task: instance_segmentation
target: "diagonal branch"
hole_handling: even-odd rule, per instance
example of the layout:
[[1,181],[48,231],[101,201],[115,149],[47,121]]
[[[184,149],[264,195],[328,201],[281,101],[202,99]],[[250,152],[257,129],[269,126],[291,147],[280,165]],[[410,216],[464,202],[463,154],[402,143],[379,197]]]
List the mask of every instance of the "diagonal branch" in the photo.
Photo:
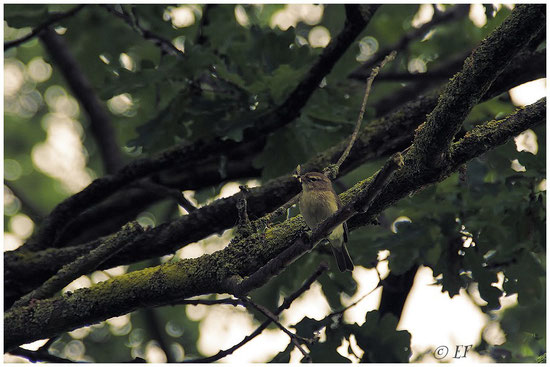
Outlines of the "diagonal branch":
[[29,34],[21,38],[15,40],[4,42],[4,52],[11,48],[16,47],[26,42],[35,37],[48,28],[52,25],[58,22],[63,19],[74,15],[87,5],[84,4],[76,6],[72,9],[66,12],[54,14],[54,15],[43,23],[34,28]]
[[143,228],[136,222],[132,222],[123,227],[121,231],[109,238],[96,248],[92,250],[87,254],[80,257],[73,262],[62,267],[57,274],[46,281],[38,288],[23,297],[14,303],[13,307],[18,307],[26,305],[32,300],[37,300],[46,298],[51,296],[74,280],[83,275],[95,270],[97,266],[121,250],[133,241],[138,234],[143,233]]
[[[169,254],[189,243],[197,241],[209,235],[233,227],[237,220],[237,213],[235,209],[237,197],[233,196],[200,208],[197,212],[158,226],[145,233],[132,247],[134,251],[123,251],[104,263],[103,268],[127,264],[158,256]],[[425,96],[421,96],[397,109],[395,113],[373,121],[359,135],[347,159],[341,167],[341,174],[348,172],[363,163],[404,149],[410,145],[415,130],[437,103],[439,93],[436,91]],[[93,242],[59,249],[50,249],[34,253],[27,251],[24,247],[4,253],[5,306],[7,306],[57,272],[62,265],[89,251],[96,245]],[[133,189],[124,191],[132,195],[119,195],[95,208],[81,215],[83,228],[103,217],[108,218],[114,230],[134,218],[130,215],[124,216],[124,208],[136,205],[136,214],[145,206],[163,197],[152,193],[146,195]],[[259,188],[252,188],[248,197],[249,213],[253,218],[261,217],[279,207],[300,191],[299,182],[290,176],[283,176],[265,184]],[[484,100],[504,92],[514,86],[545,75],[545,63],[531,63],[537,59],[545,60],[545,52],[516,57],[513,62],[500,76],[483,98]],[[320,170],[338,159],[347,145],[345,140],[301,165],[304,170]],[[520,61],[540,66],[517,72]],[[119,217],[113,215],[113,211],[120,212]],[[283,213],[278,209],[276,215]]]
[[[244,338],[243,340],[227,350],[220,351],[214,355],[209,357],[199,359],[184,361],[184,363],[207,363],[216,361],[226,356],[231,354],[257,336],[266,328],[268,327],[272,320],[266,320],[252,333]],[[274,314],[277,316],[285,310],[289,308],[294,300],[307,291],[311,286],[329,267],[323,262],[310,277],[305,281],[303,285],[289,296],[284,299],[283,303],[279,306]]]
[[336,177],[342,164],[347,158],[358,136],[365,112],[368,99],[373,82],[381,69],[389,62],[395,59],[396,51],[393,51],[385,57],[380,63],[380,64],[373,68],[366,82],[365,91],[356,125],[348,143],[346,148],[336,163],[327,167],[323,171],[323,173],[332,180]]
[[[87,211],[72,221],[63,232],[59,242],[64,246],[84,242],[92,238],[110,233],[124,223],[134,219],[136,215],[162,197],[152,192],[144,193],[131,193],[126,189],[108,201]],[[350,160],[355,166],[366,161],[388,155],[402,149],[412,141],[413,125],[417,126],[424,121],[428,108],[420,115],[424,108],[422,110],[400,109],[394,116],[398,116],[399,111],[403,112],[405,119],[387,118],[382,125],[376,120],[370,123],[369,129],[363,129],[359,136],[358,146],[364,146],[362,154],[354,148]],[[251,158],[243,159],[239,157],[228,158],[227,169],[227,176],[221,176],[219,172],[219,163],[213,162],[193,169],[164,171],[159,176],[159,183],[164,185],[186,190],[218,184],[225,181],[259,176],[261,172],[253,167]],[[482,99],[484,101],[500,94],[513,87],[546,76],[546,51],[538,52],[523,52],[515,57],[492,85]],[[396,92],[374,104],[377,115],[382,116],[411,100],[420,101],[426,97],[418,97],[421,92],[430,87],[430,83],[415,83]],[[249,155],[254,157],[264,144],[255,144],[246,149]],[[94,236],[94,227],[90,227],[89,223],[97,223],[105,231]],[[428,95],[433,104],[431,110],[436,104],[439,91]],[[105,223],[105,212],[111,213],[115,207],[118,215],[109,217],[109,222]],[[467,53],[456,64],[457,71],[461,68]],[[328,163],[320,163],[317,169],[325,168]],[[79,235],[88,233],[84,240],[79,240]],[[347,163],[343,166],[344,172],[348,172],[349,167]],[[415,108],[428,105],[417,103]],[[266,213],[261,211],[254,215],[260,216]],[[112,219],[120,217],[120,222]],[[532,66],[525,69],[525,65]],[[333,161],[339,157],[332,157]],[[133,199],[127,198],[131,194]],[[273,210],[272,206],[266,210]],[[377,143],[384,140],[383,144]],[[398,131],[399,135],[393,133]]]
[[78,63],[71,53],[63,39],[54,31],[50,29],[46,29],[40,34],[40,38],[52,59],[59,68],[70,88],[83,107],[87,114],[90,122],[90,129],[98,147],[105,170],[108,174],[112,173],[119,169],[123,164],[123,158],[116,139],[116,135],[110,118],[105,108],[96,95],[89,81],[81,69]]
[[545,24],[545,5],[518,5],[499,27],[488,36],[473,52],[466,60],[461,72],[454,76],[446,87],[437,105],[427,118],[425,125],[420,129],[414,143],[415,151],[428,163],[436,165],[442,162],[454,137],[461,127],[464,120],[471,110],[488,90],[493,82],[509,63],[512,58],[532,39]]
[[390,158],[379,172],[371,179],[366,187],[357,194],[354,200],[349,202],[317,226],[313,231],[311,236],[306,239],[302,237],[297,238],[291,245],[275,257],[271,258],[266,264],[248,277],[239,282],[230,279],[226,284],[232,294],[239,295],[244,295],[268,282],[272,278],[280,273],[291,263],[296,259],[316,246],[322,239],[327,237],[336,227],[356,214],[365,212],[370,206],[375,199],[385,187],[390,177],[398,168],[402,166],[402,157],[400,153],[397,153]]
[[[29,306],[14,308],[4,314],[5,350],[9,350],[19,345],[54,335],[115,316],[121,315],[142,307],[154,307],[169,304],[174,300],[212,293],[228,293],[228,279],[255,273],[268,259],[273,258],[300,239],[306,228],[303,218],[298,216],[279,224],[263,234],[254,234],[215,253],[197,258],[183,260],[129,273],[75,292],[36,302]],[[371,204],[367,212],[361,215],[364,223],[402,198],[431,184],[444,180],[466,162],[502,144],[527,129],[543,123],[546,117],[546,98],[519,110],[505,119],[497,121],[492,121],[477,127],[452,146],[452,154],[443,164],[436,168],[418,170],[419,164],[415,155],[410,151],[404,156],[405,166],[396,172],[382,191]],[[343,202],[360,210],[370,196],[366,194],[374,179],[373,177],[359,183],[341,195]],[[338,222],[346,219],[344,215],[337,213],[314,231],[311,243],[325,235]]]
[[297,335],[293,333],[278,321],[278,317],[270,311],[264,307],[256,303],[249,299],[245,296],[240,299],[247,305],[249,305],[255,309],[260,312],[270,320],[281,330],[288,335],[291,341],[302,354],[307,362],[311,362],[311,358],[308,352],[304,350],[300,343],[303,341]]
[[[172,148],[151,159],[140,159],[126,166],[114,174],[97,179],[82,191],[68,198],[58,205],[45,220],[37,235],[24,245],[28,250],[34,250],[57,246],[56,241],[60,232],[68,221],[92,205],[96,204],[134,180],[177,165],[192,164],[207,156],[214,156],[226,154],[242,144],[229,140],[215,139],[207,143],[200,141],[195,144]],[[350,10],[343,30],[327,46],[306,75],[281,106],[266,115],[259,118],[253,126],[244,131],[245,140],[255,140],[288,124],[298,116],[301,109],[306,103],[324,76],[328,74],[336,63],[371,19],[377,6],[362,6],[350,5],[346,8]]]

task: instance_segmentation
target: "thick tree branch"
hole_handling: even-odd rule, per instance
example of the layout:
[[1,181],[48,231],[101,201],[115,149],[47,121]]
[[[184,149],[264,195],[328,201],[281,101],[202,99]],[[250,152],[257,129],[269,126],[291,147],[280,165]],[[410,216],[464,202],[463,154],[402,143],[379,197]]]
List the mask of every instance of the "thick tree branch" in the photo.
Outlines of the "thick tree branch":
[[[212,356],[204,358],[184,361],[186,363],[204,363],[213,362],[233,353],[233,352],[241,347],[260,334],[271,322],[271,320],[266,320],[252,333],[244,338],[243,340],[227,350],[222,350]],[[279,306],[274,314],[278,315],[290,307],[293,301],[308,290],[311,286],[328,268],[326,264],[322,263],[310,277],[305,281],[303,285],[289,296],[284,299],[283,303]]]
[[379,5],[346,5],[346,21],[343,29],[335,38],[330,41],[308,73],[280,107],[276,109],[274,114],[254,128],[245,130],[244,135],[246,137],[257,135],[264,135],[277,129],[282,126],[287,124],[286,119],[293,120],[299,116],[301,110],[324,78],[332,69],[338,60],[339,60],[355,39],[363,30],[370,21]]
[[14,307],[24,306],[32,300],[43,299],[51,296],[74,280],[80,276],[96,269],[98,265],[105,261],[110,257],[122,250],[122,248],[132,242],[138,234],[143,233],[143,228],[136,222],[132,222],[124,226],[121,231],[109,238],[100,245],[89,252],[89,253],[78,258],[74,261],[62,267],[57,274],[46,281],[38,288],[23,297],[14,304]]
[[[125,223],[133,219],[146,208],[164,197],[156,193],[125,189],[105,202],[97,205],[93,208],[84,212],[70,223],[62,233],[58,242],[64,246],[85,242],[97,237],[111,233]],[[253,167],[251,158],[263,148],[264,144],[250,144],[247,149],[248,156],[228,157],[225,175],[220,173],[219,162],[213,162],[183,169],[173,169],[159,173],[159,184],[181,190],[191,190],[221,183],[225,181],[259,176],[261,171]],[[546,51],[523,52],[515,57],[505,70],[497,79],[482,99],[486,100],[502,93],[513,87],[545,76],[546,62]],[[406,102],[415,99],[424,90],[432,86],[428,83],[414,83],[381,100],[374,105],[377,116],[382,116],[391,111],[395,110]],[[387,139],[385,129],[400,131],[402,136],[399,141],[412,141],[413,124],[419,125],[426,117],[413,111],[406,126],[398,127],[395,120],[390,119],[385,121],[385,128],[375,122],[368,123],[378,127],[374,131],[369,125],[359,136],[371,135],[374,141]],[[395,146],[391,140],[382,146],[368,144],[366,148],[377,154],[367,153],[366,159],[354,154],[350,159],[361,163],[367,160],[391,154],[404,148],[404,146]],[[456,67],[458,71],[467,55],[463,56]],[[437,95],[432,93],[434,100],[433,107],[437,101]],[[421,117],[421,121],[414,121],[416,115]],[[97,223],[98,228],[90,225],[90,223]],[[410,114],[410,109],[406,110],[406,114]],[[327,167],[326,163],[319,167]],[[525,64],[532,67],[525,68]]]
[[86,77],[61,36],[51,29],[46,29],[40,34],[40,38],[49,54],[54,62],[59,68],[70,88],[86,112],[89,118],[89,126],[98,148],[106,173],[110,174],[117,171],[123,164],[123,158],[116,139],[116,135],[110,118],[105,108],[96,95],[90,83]]
[[404,273],[397,275],[390,273],[384,280],[382,284],[383,288],[379,307],[379,311],[381,315],[388,313],[393,314],[400,321],[405,302],[412,288],[415,276],[419,267],[415,263],[411,268]]
[[240,295],[246,294],[252,290],[258,288],[266,283],[272,278],[280,273],[291,263],[296,259],[305,253],[311,251],[322,239],[327,237],[334,229],[335,227],[344,222],[356,214],[365,212],[373,201],[384,188],[388,180],[391,176],[402,164],[402,158],[399,152],[396,155],[391,157],[379,172],[369,181],[369,185],[363,190],[356,195],[355,199],[348,203],[343,199],[344,206],[317,226],[309,237],[301,236],[294,241],[291,245],[275,257],[271,258],[267,263],[255,272],[243,280],[231,278],[225,283],[231,294]]
[[[58,205],[45,220],[37,236],[28,241],[24,246],[31,250],[41,249],[58,245],[58,235],[68,221],[92,205],[99,202],[131,182],[135,180],[177,165],[192,164],[204,157],[226,154],[239,147],[242,143],[238,143],[231,140],[215,139],[207,143],[200,141],[194,144],[170,149],[152,159],[140,159],[126,166],[114,174],[97,179],[82,191],[68,198]],[[349,12],[344,28],[327,46],[312,67],[282,105],[258,119],[253,127],[246,129],[243,133],[245,141],[254,140],[278,129],[294,120],[324,77],[331,71],[334,65],[345,52],[357,36],[369,22],[377,6],[363,6],[349,5],[348,8],[354,10]]]
[[[237,276],[243,277],[253,273],[270,259],[276,256],[298,240],[307,227],[299,215],[261,234],[252,235],[217,252],[194,259],[186,259],[126,274],[87,288],[77,290],[73,293],[35,302],[31,305],[12,309],[5,314],[5,349],[9,350],[21,344],[44,338],[85,325],[130,312],[141,307],[151,307],[169,304],[174,300],[203,294],[227,292],[227,279]],[[503,120],[490,122],[474,129],[452,146],[452,153],[443,165],[418,170],[420,158],[410,151],[405,156],[405,166],[394,174],[385,189],[376,197],[363,217],[368,220],[400,199],[430,184],[443,180],[468,161],[505,142],[525,130],[543,123],[546,115],[546,98],[523,109]],[[359,183],[341,195],[342,201],[348,205],[360,204],[374,178],[370,178]]]
[[70,10],[69,11],[55,14],[50,18],[43,23],[34,28],[29,34],[21,38],[15,40],[4,42],[4,52],[11,48],[16,47],[26,42],[35,37],[48,28],[52,25],[58,22],[63,19],[74,15],[87,5],[83,5],[79,5]]
[[473,52],[466,60],[461,72],[454,76],[446,87],[437,105],[428,117],[426,122],[420,130],[415,140],[415,148],[424,159],[434,165],[444,161],[444,157],[454,137],[461,127],[466,116],[488,90],[493,82],[511,60],[537,33],[545,24],[545,5],[518,5],[499,27],[488,36]]
[[[515,57],[501,74],[497,78],[483,97],[482,100],[486,100],[494,97],[502,93],[515,86],[546,76],[546,50],[536,52],[526,50]],[[414,99],[421,93],[441,83],[442,79],[432,78],[427,78],[406,86],[386,97],[381,99],[373,105],[376,112],[376,116],[383,116],[389,112],[395,110],[400,106],[409,101]],[[471,52],[465,54],[461,54],[447,61],[439,67],[434,69],[433,73],[441,76],[445,75],[449,78],[461,69],[465,59]],[[420,78],[422,74],[411,74],[416,75]],[[531,65],[528,69],[524,65]],[[383,79],[383,74],[378,77]]]
[[[209,235],[234,226],[237,221],[236,196],[217,201],[201,209],[191,215],[184,216],[170,223],[160,225],[145,234],[132,247],[133,251],[123,251],[104,264],[105,268],[134,262],[171,253],[188,243],[197,241]],[[367,161],[391,154],[404,149],[410,145],[415,130],[437,103],[438,93],[434,92],[406,104],[393,113],[371,122],[361,132],[351,151],[348,159],[341,165],[340,174],[346,173]],[[65,249],[50,249],[35,253],[23,248],[4,253],[5,305],[7,306],[57,272],[62,265],[89,251],[94,245],[95,241],[88,244],[72,246]],[[110,218],[106,228],[118,228],[135,217],[142,209],[164,196],[151,193],[144,194],[140,189],[124,190],[125,195],[113,197],[93,210],[83,212],[81,226],[67,232],[67,241],[71,235],[78,239],[75,234],[82,228],[102,217]],[[260,188],[253,188],[248,199],[249,215],[253,218],[261,217],[279,207],[300,191],[298,181],[289,175],[266,183]],[[304,171],[319,171],[340,157],[348,143],[344,140],[301,166]],[[510,84],[509,79],[515,79],[513,73],[507,69],[501,75],[483,98],[484,101],[493,95],[498,95],[517,84]],[[519,74],[521,78],[520,83],[530,80],[544,74],[545,63],[541,69],[531,68]],[[528,54],[533,57],[515,58],[510,67],[513,71],[521,60],[544,59],[544,53]],[[135,204],[135,212],[124,208],[134,208]],[[112,212],[121,213],[117,216]]]

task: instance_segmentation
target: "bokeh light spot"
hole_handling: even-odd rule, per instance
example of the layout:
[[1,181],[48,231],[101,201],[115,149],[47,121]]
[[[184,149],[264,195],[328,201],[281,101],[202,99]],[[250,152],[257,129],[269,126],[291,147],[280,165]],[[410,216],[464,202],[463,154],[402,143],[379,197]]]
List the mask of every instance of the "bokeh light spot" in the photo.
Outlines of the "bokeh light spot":
[[523,107],[533,103],[546,96],[546,78],[542,78],[534,81],[528,82],[511,89],[509,91],[511,99],[514,105]]
[[407,68],[410,73],[424,73],[427,71],[427,67],[425,62],[422,59],[418,58],[414,58],[409,61]]
[[48,80],[51,76],[52,72],[52,68],[49,64],[44,61],[42,57],[34,57],[28,64],[28,74],[34,81],[39,82],[44,82]]
[[18,237],[13,234],[6,232],[4,234],[4,245],[3,243],[4,252],[8,251],[12,251],[20,247],[23,243],[23,241]]
[[26,239],[32,234],[34,227],[34,223],[27,215],[23,214],[17,214],[10,219],[9,225],[10,231],[17,235],[22,239]]
[[125,53],[121,53],[119,57],[119,61],[122,66],[126,69],[130,71],[134,71],[136,67],[134,60],[133,61],[132,57]]
[[72,340],[65,346],[64,351],[63,353],[66,358],[73,360],[77,360],[81,359],[84,355],[86,349],[82,341],[78,340]]
[[108,107],[110,111],[117,115],[122,115],[126,113],[131,109],[133,105],[133,101],[131,95],[127,93],[124,93],[111,98],[107,102]]
[[166,329],[167,334],[175,338],[177,338],[183,335],[184,331],[182,327],[179,324],[172,320],[171,320],[166,323],[165,331]]
[[371,36],[367,36],[360,40],[359,45],[359,55],[355,58],[359,62],[364,62],[368,60],[372,55],[378,51],[379,45],[377,39]]
[[235,6],[235,11],[234,9],[236,19],[239,24],[244,27],[247,27],[250,23],[248,16],[243,6],[239,4]]
[[538,151],[538,147],[537,136],[533,130],[529,129],[517,135],[514,139],[516,146],[517,151],[521,152],[522,151],[526,151],[536,155]]
[[411,25],[416,28],[420,27],[431,20],[434,14],[434,10],[432,5],[430,4],[421,4],[417,12],[413,18],[411,22]]
[[166,363],[167,359],[165,354],[163,350],[161,349],[156,341],[151,341],[147,343],[145,350],[145,359],[150,363]]
[[24,71],[25,67],[24,64],[17,60],[10,59],[5,61],[4,66],[4,92],[5,96],[12,96],[16,94],[20,89],[22,87],[25,80],[24,75]]
[[195,23],[195,16],[192,7],[186,5],[181,6],[170,9],[169,15],[170,13],[170,18],[174,27],[179,28],[189,27]]
[[470,7],[469,17],[470,19],[476,27],[481,28],[487,23],[487,17],[485,12],[485,8],[482,3],[479,3],[475,4],[471,4]]
[[309,32],[308,39],[309,42],[312,47],[326,47],[330,41],[331,38],[330,33],[327,28],[326,28],[322,26],[316,26]]
[[4,162],[4,179],[11,181],[15,181],[15,180],[19,179],[22,173],[22,168],[18,161],[11,159],[5,159]]
[[176,362],[180,362],[184,360],[185,354],[184,348],[178,343],[172,343],[170,346],[170,352],[172,353],[173,357]]

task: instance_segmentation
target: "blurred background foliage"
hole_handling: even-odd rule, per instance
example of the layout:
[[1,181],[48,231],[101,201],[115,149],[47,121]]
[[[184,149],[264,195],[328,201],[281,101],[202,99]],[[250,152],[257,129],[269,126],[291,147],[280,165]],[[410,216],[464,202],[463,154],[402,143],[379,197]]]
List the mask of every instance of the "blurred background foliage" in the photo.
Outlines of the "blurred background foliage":
[[[343,5],[151,5],[87,6],[73,16],[58,21],[56,28],[109,112],[126,161],[156,153],[177,144],[215,137],[240,141],[243,130],[254,120],[283,102],[332,38],[341,30],[345,17]],[[381,226],[369,226],[352,232],[349,248],[357,266],[372,269],[383,263],[397,276],[420,264],[433,270],[436,286],[453,298],[462,289],[488,318],[484,328],[497,328],[502,336],[498,344],[484,330],[474,350],[491,361],[532,362],[545,351],[545,255],[546,150],[544,125],[469,163],[463,171],[400,202],[380,215]],[[38,38],[5,52],[4,69],[4,206],[5,250],[14,250],[35,231],[40,219],[62,200],[104,174],[101,159],[84,112]],[[364,84],[347,76],[381,49],[395,44],[430,18],[428,13],[449,9],[448,5],[382,5],[366,29],[321,84],[295,121],[270,135],[264,148],[254,158],[253,163],[262,175],[244,178],[238,183],[259,184],[289,171],[351,134],[363,93]],[[175,306],[139,311],[62,335],[50,346],[50,353],[75,360],[110,362],[140,357],[152,362],[178,361],[215,353],[222,345],[215,344],[203,328],[208,310],[203,306]],[[363,361],[409,361],[411,341],[409,333],[397,330],[397,317],[371,310],[362,326],[352,322],[333,329],[334,319],[304,317],[294,323],[299,336],[312,337],[323,330],[321,341],[309,349],[314,362],[348,362],[364,350]],[[472,49],[510,14],[510,6],[474,5],[463,17],[436,25],[428,34],[405,45],[386,72],[413,74],[431,72],[452,58]],[[278,277],[252,294],[254,300],[274,310],[282,298],[297,289],[322,260],[332,261],[328,252],[321,249],[299,259]],[[74,5],[10,5],[5,6],[4,41],[20,38],[55,12],[69,11]],[[358,296],[358,277],[331,271],[319,279],[320,293],[333,311],[342,309],[351,297]],[[512,113],[517,105],[507,92],[476,107],[466,121],[465,128]],[[172,203],[163,200],[138,216],[141,224],[156,225],[181,215]],[[221,238],[211,237],[178,252],[179,257],[194,256],[220,249],[232,235],[229,230]],[[72,287],[83,286],[126,272],[153,265],[160,260],[152,260],[82,277]],[[338,180],[339,192],[377,171],[383,160],[376,160],[363,165]],[[370,95],[371,106],[412,82],[386,80],[381,76]],[[243,360],[284,362],[301,357],[286,340],[281,348]],[[166,54],[142,34],[143,28],[171,42],[182,54]],[[237,186],[225,183],[204,189],[193,199],[203,203]],[[132,14],[129,24],[114,14],[113,10]],[[216,305],[233,317],[239,310]],[[434,360],[415,349],[417,359]],[[367,121],[377,114],[374,108],[367,109]],[[354,347],[342,350],[342,340]],[[218,321],[217,328],[232,328]],[[249,329],[256,321],[245,319]],[[502,299],[514,300],[501,307]]]

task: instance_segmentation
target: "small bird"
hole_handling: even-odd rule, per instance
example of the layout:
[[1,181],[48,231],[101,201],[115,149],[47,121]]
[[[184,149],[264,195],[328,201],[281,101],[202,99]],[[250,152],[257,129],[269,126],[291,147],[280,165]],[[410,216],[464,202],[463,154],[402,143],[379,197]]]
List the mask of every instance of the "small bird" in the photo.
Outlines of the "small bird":
[[[300,180],[302,184],[302,193],[299,202],[300,211],[310,229],[313,229],[327,218],[338,210],[342,205],[340,200],[333,188],[330,179],[322,173],[316,172],[310,172],[300,176]],[[328,238],[334,256],[337,262],[338,267],[341,272],[354,269],[354,265],[345,244],[348,240],[347,236],[348,232],[346,221],[343,224],[335,228]]]

